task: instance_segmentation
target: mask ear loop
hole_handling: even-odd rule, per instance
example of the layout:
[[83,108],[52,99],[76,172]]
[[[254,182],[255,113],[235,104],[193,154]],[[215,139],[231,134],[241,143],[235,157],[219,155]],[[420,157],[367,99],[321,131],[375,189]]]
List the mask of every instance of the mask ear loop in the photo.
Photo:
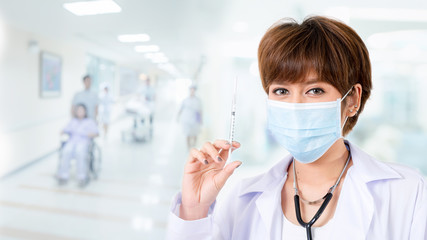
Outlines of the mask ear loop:
[[354,85],[348,90],[348,92],[341,98],[341,102],[344,100],[351,91],[353,89]]
[[[341,132],[343,131],[343,129],[348,119],[348,116],[347,115],[344,122],[344,124],[341,126]],[[341,134],[343,134],[341,133]]]
[[[353,89],[354,85],[348,90],[348,92],[341,98],[341,102],[344,100],[351,91]],[[341,134],[342,136],[342,132],[345,125],[348,119],[348,116],[346,116],[344,123],[341,127]]]

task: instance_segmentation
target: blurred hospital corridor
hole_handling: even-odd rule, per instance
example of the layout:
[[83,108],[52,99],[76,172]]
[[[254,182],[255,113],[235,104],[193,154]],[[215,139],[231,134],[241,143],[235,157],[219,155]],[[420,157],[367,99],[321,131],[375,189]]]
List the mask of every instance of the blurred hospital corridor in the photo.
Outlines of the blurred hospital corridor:
[[[184,0],[0,0],[0,240],[159,240],[165,238],[172,198],[180,191],[184,167],[190,148],[202,149],[204,142],[230,138],[231,132],[241,145],[231,159],[242,161],[242,165],[228,181],[234,181],[259,174],[268,169],[288,154],[274,139],[268,128],[267,115],[267,95],[261,82],[257,51],[261,39],[271,25],[283,18],[292,18],[301,23],[307,16],[319,15],[338,19],[355,30],[366,45],[371,60],[373,89],[354,130],[345,138],[379,160],[411,166],[427,177],[427,158],[424,151],[427,147],[427,95],[424,91],[427,87],[427,3],[416,0],[375,2],[367,0],[349,2],[305,0],[238,0],[220,1]],[[232,114],[232,99],[236,99],[235,115]],[[232,116],[236,118],[234,129],[230,128]]]
[[58,153],[54,153],[36,163],[25,168],[0,182],[0,239],[38,239],[42,240],[85,239],[163,239],[171,197],[179,190],[183,165],[186,159],[186,149],[184,137],[180,135],[173,115],[176,114],[175,106],[166,101],[158,103],[160,111],[156,112],[152,141],[144,143],[136,142],[123,142],[122,131],[126,130],[132,126],[133,121],[132,117],[125,116],[112,125],[110,134],[107,139],[98,139],[98,143],[102,149],[102,167],[99,178],[90,182],[88,186],[83,189],[79,189],[75,181],[70,180],[65,186],[58,186],[54,178],[54,174],[58,164]]

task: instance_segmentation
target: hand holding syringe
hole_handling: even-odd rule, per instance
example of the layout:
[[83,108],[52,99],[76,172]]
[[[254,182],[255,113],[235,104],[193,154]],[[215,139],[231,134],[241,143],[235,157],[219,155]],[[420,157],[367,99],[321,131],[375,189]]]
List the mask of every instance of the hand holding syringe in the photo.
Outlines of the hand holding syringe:
[[[218,194],[225,184],[229,177],[233,174],[234,170],[243,163],[239,161],[230,161],[232,151],[240,147],[239,142],[233,142],[234,138],[234,133],[236,106],[236,101],[237,79],[234,82],[234,90],[232,100],[230,125],[229,140],[218,140],[211,142],[207,142],[199,149],[191,149],[189,157],[185,167],[182,185],[182,201],[181,203],[179,217],[185,220],[194,220],[204,218],[208,215],[209,208],[215,200]],[[227,158],[227,161],[222,160]]]
[[[236,101],[237,83],[237,76],[234,81],[234,86],[232,99],[231,112],[230,126],[229,135],[229,142],[230,146],[233,142],[234,138],[235,121],[236,105]],[[229,151],[228,156],[227,162],[231,162],[231,155],[233,148],[234,147],[230,147],[228,151]],[[223,150],[224,149],[220,149],[219,153],[220,155]]]

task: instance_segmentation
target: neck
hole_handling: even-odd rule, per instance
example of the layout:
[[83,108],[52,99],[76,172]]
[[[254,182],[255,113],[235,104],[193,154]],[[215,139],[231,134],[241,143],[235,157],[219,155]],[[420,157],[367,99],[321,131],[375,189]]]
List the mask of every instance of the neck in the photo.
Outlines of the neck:
[[[334,143],[323,156],[314,162],[307,164],[303,164],[295,160],[295,165],[297,178],[299,184],[306,184],[314,186],[319,185],[329,184],[336,181],[344,167],[349,154],[344,143],[343,139],[340,139]],[[293,180],[293,171],[288,171]],[[289,170],[292,170],[292,163]]]

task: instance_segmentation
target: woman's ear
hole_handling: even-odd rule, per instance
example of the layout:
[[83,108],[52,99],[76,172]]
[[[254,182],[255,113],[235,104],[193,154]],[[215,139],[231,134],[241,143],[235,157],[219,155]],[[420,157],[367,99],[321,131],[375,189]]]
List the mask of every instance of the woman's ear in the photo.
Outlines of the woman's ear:
[[357,113],[360,108],[361,99],[362,93],[362,88],[361,84],[358,83],[353,86],[353,88],[352,93],[347,96],[348,99],[347,102],[346,110],[348,118],[349,117],[354,117]]

